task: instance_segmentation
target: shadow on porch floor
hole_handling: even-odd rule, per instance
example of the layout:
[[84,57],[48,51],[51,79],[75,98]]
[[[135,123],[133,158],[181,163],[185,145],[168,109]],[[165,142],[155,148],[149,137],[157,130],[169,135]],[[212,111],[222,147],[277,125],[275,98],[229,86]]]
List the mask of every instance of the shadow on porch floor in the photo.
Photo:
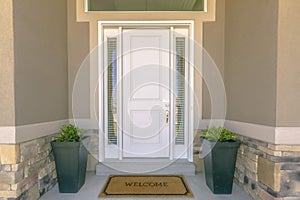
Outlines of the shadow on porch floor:
[[[58,192],[58,187],[57,185],[51,190],[41,197],[41,200],[54,200],[52,199],[59,200],[99,200],[98,195],[101,189],[107,178],[107,176],[96,176],[94,172],[88,172],[86,178],[86,182],[79,192],[75,194],[63,194]],[[198,174],[193,177],[186,177],[195,197],[194,200],[252,200],[252,198],[236,185],[234,185],[232,195],[216,195],[212,194],[210,190],[206,187],[204,176],[203,174]],[[128,200],[130,199],[123,198],[120,200]],[[159,200],[159,198],[156,198],[152,200]],[[112,200],[117,200],[117,198],[113,198]]]

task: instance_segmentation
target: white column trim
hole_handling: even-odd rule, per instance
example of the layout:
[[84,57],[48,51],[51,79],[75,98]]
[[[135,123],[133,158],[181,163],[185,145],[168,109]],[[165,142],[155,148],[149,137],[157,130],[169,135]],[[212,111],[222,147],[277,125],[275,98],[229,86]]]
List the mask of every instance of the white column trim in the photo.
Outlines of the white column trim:
[[3,127],[0,127],[0,144],[8,144],[13,143],[11,144],[15,143],[15,139],[16,137],[15,135],[16,131],[15,126],[7,126]]
[[[300,145],[300,127],[276,127],[257,124],[251,123],[239,122],[241,121],[226,120],[224,126],[227,129],[243,136],[259,140],[265,142],[273,144],[284,145]],[[199,124],[199,129],[205,129],[208,127],[210,123],[214,125],[214,121],[219,121],[217,120],[201,120]]]
[[0,144],[15,144],[43,137],[54,134],[58,132],[62,125],[70,123],[68,119],[64,120],[62,120],[49,122],[30,124],[26,125],[18,126],[0,127]]
[[275,130],[275,144],[284,144],[289,145],[298,144],[299,146],[300,142],[300,127],[276,127]]

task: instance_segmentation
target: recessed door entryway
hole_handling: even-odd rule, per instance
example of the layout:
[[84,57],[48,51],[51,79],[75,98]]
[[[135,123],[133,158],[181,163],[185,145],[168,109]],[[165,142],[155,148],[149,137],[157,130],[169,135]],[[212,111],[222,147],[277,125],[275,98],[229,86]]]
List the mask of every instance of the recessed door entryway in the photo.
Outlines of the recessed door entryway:
[[136,158],[140,159],[155,158],[172,160],[180,158],[192,161],[191,144],[193,133],[191,135],[193,115],[189,108],[191,104],[192,90],[190,78],[193,74],[191,64],[192,50],[189,38],[190,34],[191,24],[187,23],[173,24],[153,22],[130,22],[126,23],[108,22],[99,22],[99,43],[101,47],[99,53],[101,60],[99,67],[103,69],[99,75],[103,77],[103,81],[99,85],[99,98],[103,106],[100,110],[99,119],[103,118],[100,124],[104,131],[100,136],[100,140],[99,161],[116,158],[120,160]]

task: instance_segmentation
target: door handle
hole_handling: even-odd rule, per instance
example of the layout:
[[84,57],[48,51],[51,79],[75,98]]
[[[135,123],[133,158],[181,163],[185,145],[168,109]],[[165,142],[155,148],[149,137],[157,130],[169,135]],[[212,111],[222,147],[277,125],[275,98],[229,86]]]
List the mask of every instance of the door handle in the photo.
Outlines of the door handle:
[[166,119],[166,126],[170,125],[169,124],[169,110],[167,110],[165,111]]

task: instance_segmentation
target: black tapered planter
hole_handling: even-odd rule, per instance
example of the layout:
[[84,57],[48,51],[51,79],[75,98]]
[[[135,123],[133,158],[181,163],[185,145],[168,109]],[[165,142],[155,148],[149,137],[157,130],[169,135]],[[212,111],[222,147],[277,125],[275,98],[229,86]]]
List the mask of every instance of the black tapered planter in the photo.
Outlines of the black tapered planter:
[[223,142],[213,142],[203,139],[202,147],[204,158],[205,177],[207,185],[214,194],[231,194],[232,192],[233,181],[235,169],[236,158],[238,149],[241,143],[237,141]]
[[51,144],[53,150],[56,167],[57,176],[58,180],[59,192],[64,193],[74,193],[78,192],[85,182],[86,171],[88,151],[87,151],[82,142],[60,142],[52,141]]

